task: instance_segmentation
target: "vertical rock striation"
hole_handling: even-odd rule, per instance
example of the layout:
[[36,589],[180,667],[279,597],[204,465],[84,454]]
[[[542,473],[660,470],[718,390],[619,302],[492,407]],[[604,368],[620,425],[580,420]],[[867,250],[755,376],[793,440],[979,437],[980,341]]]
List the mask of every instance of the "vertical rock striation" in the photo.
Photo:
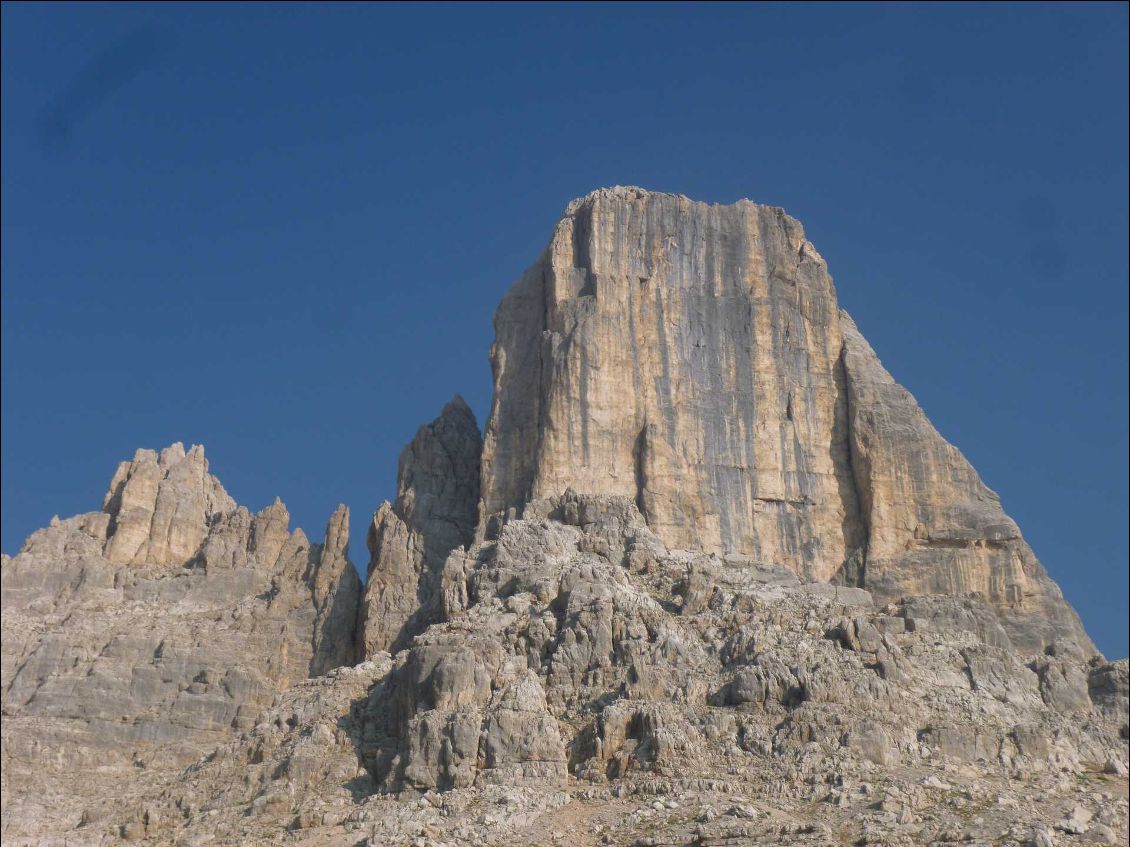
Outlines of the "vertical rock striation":
[[313,635],[310,676],[319,676],[334,668],[351,665],[355,662],[355,631],[361,591],[360,579],[348,556],[350,514],[347,506],[339,505],[327,524],[325,540],[318,551],[316,564],[312,562],[310,578],[311,600],[316,613]]
[[964,455],[939,435],[909,392],[892,379],[846,313],[840,313],[849,411],[850,453],[867,531],[867,554],[860,580],[877,597],[892,599],[937,594],[981,596],[995,608],[1013,643],[1020,649],[1039,650],[1059,642],[1062,649],[1094,650],[1076,615],[1022,537],[1017,524],[1003,511],[1000,498],[984,484]]
[[724,207],[629,187],[600,190],[570,204],[540,259],[512,286],[497,310],[492,358],[495,394],[484,442],[480,519],[487,533],[495,517],[572,488],[585,494],[631,496],[656,534],[670,547],[745,554],[759,561],[786,565],[806,579],[864,585],[891,599],[925,593],[980,594],[997,609],[1019,646],[1039,650],[1060,636],[1093,650],[1075,616],[1000,506],[965,459],[934,430],[907,392],[895,384],[838,305],[828,268],[797,222],[781,210],[744,201]]
[[763,560],[783,563],[814,579],[831,579],[866,541],[847,452],[845,445],[846,399],[837,375],[841,344],[834,288],[823,261],[805,239],[801,226],[781,211],[743,201],[733,206],[714,206],[636,189],[614,189],[595,193],[570,205],[545,254],[506,295],[495,317],[497,337],[492,356],[496,389],[483,460],[483,509],[488,515],[572,488],[580,492],[629,496],[636,500],[651,527],[672,547],[743,551]]
[[103,502],[102,512],[109,516],[108,535],[104,554],[113,564],[183,564],[195,555],[206,536],[209,522],[235,511],[236,505],[216,478],[209,474],[202,445],[195,445],[186,453],[179,441],[159,453],[146,449],[138,450],[133,460],[119,464]]
[[496,315],[495,397],[484,443],[470,408],[457,396],[401,452],[396,501],[380,504],[368,533],[370,564],[365,592],[348,556],[350,510],[337,507],[320,544],[311,543],[279,500],[255,514],[236,504],[209,470],[202,447],[143,450],[117,470],[101,510],[59,521],[33,534],[15,557],[1,556],[0,840],[6,845],[209,844],[561,843],[565,828],[583,843],[954,843],[1051,844],[1051,829],[1101,843],[1125,843],[1129,668],[1102,659],[994,494],[890,375],[837,302],[830,275],[798,224],[781,211],[746,202],[717,207],[635,189],[609,189],[571,203],[546,252],[507,294]]

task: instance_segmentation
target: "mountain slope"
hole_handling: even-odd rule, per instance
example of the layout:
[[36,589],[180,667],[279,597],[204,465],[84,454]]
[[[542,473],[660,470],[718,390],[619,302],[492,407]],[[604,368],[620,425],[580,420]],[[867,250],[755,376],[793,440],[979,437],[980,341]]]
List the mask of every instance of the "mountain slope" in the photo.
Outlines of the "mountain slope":
[[495,396],[485,435],[458,396],[403,449],[396,498],[374,510],[364,586],[348,560],[349,510],[332,514],[322,545],[293,530],[281,501],[255,514],[233,502],[209,470],[202,447],[142,450],[115,472],[100,510],[50,524],[2,562],[3,844],[312,845],[1050,844],[1127,842],[1128,664],[1102,658],[995,496],[889,375],[837,301],[824,261],[785,212],[747,202],[718,207],[632,188],[610,188],[572,202],[544,253],[507,294],[496,313]]

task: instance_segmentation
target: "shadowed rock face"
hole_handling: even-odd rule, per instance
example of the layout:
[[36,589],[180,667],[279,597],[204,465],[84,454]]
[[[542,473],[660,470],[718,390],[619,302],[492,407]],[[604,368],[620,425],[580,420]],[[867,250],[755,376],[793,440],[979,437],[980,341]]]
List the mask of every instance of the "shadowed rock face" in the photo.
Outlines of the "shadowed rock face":
[[845,379],[848,390],[848,427],[850,456],[868,541],[859,581],[877,596],[890,600],[927,595],[978,595],[992,604],[1016,648],[1034,652],[1057,644],[1060,650],[1080,649],[1089,654],[1096,651],[1076,615],[1022,537],[1016,523],[1004,512],[999,499],[983,482],[963,455],[936,432],[909,392],[893,380],[846,314],[840,313]]
[[786,565],[807,579],[858,583],[889,599],[932,593],[979,593],[996,608],[1018,647],[1039,651],[1060,637],[1094,650],[1082,627],[991,492],[960,453],[936,432],[907,391],[893,381],[838,304],[826,264],[806,238],[800,224],[780,210],[743,201],[724,207],[629,187],[597,191],[570,204],[542,257],[516,283],[498,307],[492,361],[496,389],[483,452],[481,518],[486,529],[493,516],[566,490],[632,497],[656,534],[670,547],[746,554],[759,561]]
[[423,426],[401,453],[398,472],[398,493],[395,503],[383,502],[374,516],[367,538],[371,556],[364,596],[357,625],[357,650],[359,658],[404,646],[408,640],[436,619],[439,577],[449,552],[470,543],[474,535],[479,488],[479,464],[483,442],[474,415],[463,399],[457,395],[430,424]]

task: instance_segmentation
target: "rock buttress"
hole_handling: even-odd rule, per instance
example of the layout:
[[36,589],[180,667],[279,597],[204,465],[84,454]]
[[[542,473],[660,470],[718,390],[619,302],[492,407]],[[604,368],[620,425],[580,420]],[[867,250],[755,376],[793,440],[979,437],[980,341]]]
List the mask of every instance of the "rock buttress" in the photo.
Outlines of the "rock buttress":
[[864,584],[892,598],[928,593],[980,593],[996,607],[1021,647],[1041,650],[1061,635],[1092,649],[1076,618],[988,489],[957,450],[942,439],[902,388],[894,383],[838,306],[831,275],[799,223],[781,210],[744,201],[724,207],[629,187],[600,190],[570,204],[542,257],[513,285],[496,312],[492,360],[495,394],[483,444],[481,532],[532,500],[560,495],[565,490],[633,498],[652,529],[669,547],[744,554],[758,561],[785,565],[806,579]]
[[462,398],[456,396],[429,425],[422,426],[400,456],[396,503],[383,502],[373,517],[367,540],[371,556],[364,596],[358,612],[357,651],[361,659],[379,651],[399,649],[437,617],[439,610],[439,580],[448,553],[473,541],[479,495],[479,466],[483,442],[474,415]]

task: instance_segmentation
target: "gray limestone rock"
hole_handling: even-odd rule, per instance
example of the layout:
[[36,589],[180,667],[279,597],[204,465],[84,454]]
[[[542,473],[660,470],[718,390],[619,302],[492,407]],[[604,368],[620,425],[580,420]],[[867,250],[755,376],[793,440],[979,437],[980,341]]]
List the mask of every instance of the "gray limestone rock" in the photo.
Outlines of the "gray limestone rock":
[[976,596],[984,599],[996,613],[1013,646],[1036,653],[1058,642],[1071,642],[1089,654],[1096,652],[1077,617],[1022,538],[1018,526],[1004,513],[997,495],[986,487],[968,461],[935,431],[911,395],[891,378],[849,318],[841,313],[844,367],[848,396],[850,457],[868,533],[863,582],[872,593],[885,600],[928,595]]
[[1090,666],[1088,676],[1088,694],[1097,709],[1109,720],[1121,724],[1120,732],[1123,738],[1130,738],[1130,668],[1127,658],[1115,662],[1093,661]]
[[[305,845],[405,844],[560,844],[566,828],[610,842],[818,844],[828,831],[850,843],[947,843],[966,831],[974,843],[1020,843],[1006,833],[1068,822],[1125,840],[1126,665],[1067,654],[1028,658],[1010,649],[990,605],[972,598],[933,598],[877,608],[841,585],[815,592],[790,572],[737,557],[667,549],[631,499],[568,493],[528,505],[487,538],[449,556],[442,576],[445,619],[425,627],[405,649],[307,680],[304,673],[327,640],[326,598],[342,594],[347,512],[336,511],[320,549],[291,533],[278,503],[254,517],[240,508],[215,528],[192,566],[161,588],[147,566],[109,564],[82,516],[40,532],[5,567],[5,663],[11,636],[29,628],[9,621],[10,602],[46,612],[41,592],[73,592],[67,627],[40,620],[35,654],[5,667],[4,844],[32,845],[49,832],[74,844],[112,844],[124,836],[149,844],[271,844],[283,837]],[[124,626],[79,666],[81,697],[67,701],[50,681],[69,665],[96,609],[117,614]],[[145,736],[114,729],[142,701],[151,707]],[[259,570],[256,551],[270,553],[274,563],[240,595],[233,579]],[[232,697],[248,707],[222,728]],[[206,593],[192,578],[214,581],[222,596]],[[166,706],[165,679],[176,680],[177,696]],[[131,668],[129,692],[119,686],[123,664]]]
[[432,423],[422,426],[400,456],[396,503],[383,503],[375,514],[367,537],[371,558],[357,626],[357,652],[362,657],[406,645],[410,639],[440,615],[440,576],[448,555],[473,540],[479,495],[479,463],[483,443],[473,414],[461,397],[456,396]]
[[484,444],[469,408],[458,397],[403,450],[395,502],[381,504],[369,529],[370,568],[364,591],[348,557],[349,510],[337,508],[319,545],[310,542],[279,501],[256,513],[235,504],[208,470],[201,448],[142,451],[119,468],[100,511],[53,522],[0,562],[2,574],[2,839],[5,847],[155,845],[355,845],[767,844],[1049,844],[1067,840],[1127,842],[1128,663],[1102,659],[994,496],[885,370],[837,303],[824,262],[784,212],[746,202],[724,207],[621,187],[571,203],[545,254],[508,294],[496,315],[495,398]]
[[495,316],[496,339],[492,352],[496,394],[484,441],[483,518],[571,488],[583,493],[627,496],[636,502],[651,528],[672,547],[748,553],[758,560],[788,565],[811,579],[830,579],[865,541],[846,444],[846,397],[840,373],[841,341],[833,286],[822,259],[805,239],[801,226],[781,210],[746,202],[720,207],[633,188],[600,190],[570,204],[544,254],[507,293]]
[[356,656],[355,629],[361,592],[360,578],[348,557],[349,531],[349,509],[341,504],[331,518],[326,529],[325,540],[318,553],[318,560],[310,575],[311,599],[317,614],[314,626],[310,676],[319,676],[335,668],[354,664]]
[[353,631],[360,584],[347,556],[348,512],[341,506],[330,521],[325,545],[311,545],[300,530],[288,531],[289,515],[279,502],[255,516],[233,503],[207,469],[199,446],[186,453],[176,445],[161,452],[141,451],[116,474],[103,511],[60,521],[32,535],[18,554],[3,561],[3,758],[5,779],[31,797],[37,787],[75,786],[81,796],[94,773],[109,796],[123,796],[140,770],[186,764],[246,728],[292,683],[354,661]]

